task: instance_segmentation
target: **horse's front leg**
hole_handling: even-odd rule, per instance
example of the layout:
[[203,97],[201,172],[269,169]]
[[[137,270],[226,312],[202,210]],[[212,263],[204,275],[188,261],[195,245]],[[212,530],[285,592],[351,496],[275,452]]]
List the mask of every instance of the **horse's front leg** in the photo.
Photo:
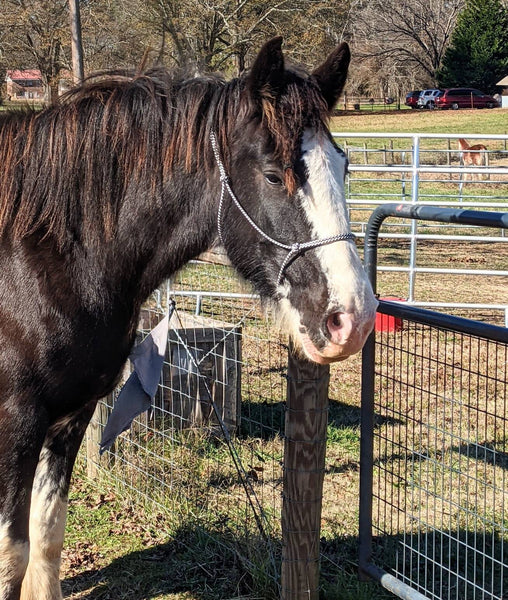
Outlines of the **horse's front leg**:
[[62,598],[59,578],[61,557],[66,522],[69,486],[75,459],[88,424],[93,413],[96,403],[94,400],[78,411],[58,421],[49,428],[40,456],[34,481],[30,514],[30,548],[29,563],[23,582],[21,600],[58,600]]
[[29,522],[30,500],[33,479],[47,427],[47,420],[45,411],[37,407],[35,402],[18,397],[5,397],[0,398],[0,600],[19,600],[22,582],[29,559]]

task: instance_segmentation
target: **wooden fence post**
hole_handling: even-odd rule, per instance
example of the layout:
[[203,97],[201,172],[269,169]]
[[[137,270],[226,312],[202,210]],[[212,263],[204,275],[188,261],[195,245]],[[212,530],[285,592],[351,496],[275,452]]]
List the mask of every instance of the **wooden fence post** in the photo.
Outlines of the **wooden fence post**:
[[320,528],[328,416],[328,397],[329,367],[315,364],[296,355],[290,343],[288,362],[287,406],[285,422],[285,432],[282,521],[282,555],[281,600],[319,600],[319,590]]
[[107,406],[103,401],[99,401],[86,432],[86,463],[87,475],[90,479],[94,479],[97,475],[100,458],[99,450],[103,431],[108,419],[110,411],[108,405],[112,405],[113,401],[111,394],[108,399]]

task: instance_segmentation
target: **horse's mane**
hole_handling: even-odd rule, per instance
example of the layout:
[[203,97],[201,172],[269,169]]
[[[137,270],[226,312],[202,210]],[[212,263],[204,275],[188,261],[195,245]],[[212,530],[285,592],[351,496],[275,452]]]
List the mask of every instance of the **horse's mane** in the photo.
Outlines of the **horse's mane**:
[[[151,202],[161,201],[163,183],[176,166],[188,172],[213,168],[213,158],[209,140],[211,128],[215,128],[222,150],[227,152],[227,141],[239,116],[253,108],[245,93],[245,77],[227,82],[218,77],[176,78],[164,69],[154,69],[142,74],[116,72],[95,77],[65,95],[54,105],[39,112],[13,112],[0,117],[0,162],[3,174],[0,180],[0,236],[17,240],[35,233],[53,238],[61,249],[76,240],[88,244],[111,238],[114,234],[122,201],[128,195],[150,194]],[[278,102],[267,93],[262,99],[263,117],[274,138],[276,152],[286,164],[294,164],[295,141],[305,125],[323,127],[326,117],[324,104],[311,79],[302,78],[288,71],[285,91]],[[294,172],[288,168],[287,183],[294,182]],[[313,115],[314,123],[308,123],[308,115]]]

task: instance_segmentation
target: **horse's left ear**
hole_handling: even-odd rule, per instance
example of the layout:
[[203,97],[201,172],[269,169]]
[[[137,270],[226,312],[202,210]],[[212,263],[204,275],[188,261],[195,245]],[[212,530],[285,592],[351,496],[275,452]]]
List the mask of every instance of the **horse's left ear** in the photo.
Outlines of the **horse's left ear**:
[[284,64],[284,59],[282,51],[282,37],[278,36],[266,42],[259,52],[250,71],[247,80],[247,89],[252,99],[255,102],[267,97],[272,98],[277,96],[283,82]]
[[335,106],[344,87],[347,75],[348,68],[351,56],[349,47],[347,43],[343,42],[335,48],[335,49],[321,65],[314,70],[312,74],[318,85],[324,98],[328,105],[329,110],[332,110]]

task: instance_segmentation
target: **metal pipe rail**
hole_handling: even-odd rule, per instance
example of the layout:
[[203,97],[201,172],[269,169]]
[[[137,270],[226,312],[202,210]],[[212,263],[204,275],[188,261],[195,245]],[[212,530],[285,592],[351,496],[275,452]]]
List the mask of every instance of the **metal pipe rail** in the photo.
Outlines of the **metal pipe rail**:
[[[390,140],[390,148],[375,150],[388,157],[400,153],[403,164],[379,164],[356,164],[351,160],[349,167],[350,174],[346,181],[346,199],[350,208],[352,225],[359,238],[363,237],[367,222],[366,212],[382,204],[396,202],[415,205],[423,203],[427,205],[481,209],[508,210],[508,194],[502,188],[508,189],[508,166],[493,165],[487,166],[450,166],[450,152],[462,155],[460,149],[451,151],[450,141],[465,137],[471,140],[481,139],[496,142],[496,153],[508,156],[508,134],[411,134],[334,132],[333,136],[339,143],[348,139],[379,140]],[[408,262],[400,268],[378,263],[377,271],[406,271],[408,291],[405,295],[409,302],[415,303],[419,300],[415,295],[417,273],[430,272],[417,267],[417,241],[421,239],[447,239],[446,234],[441,238],[425,238],[419,228],[424,227],[413,218],[410,223],[397,223],[396,227],[402,228],[401,238],[410,241]],[[506,230],[501,229],[488,235],[466,231],[450,231],[450,239],[456,239],[458,233],[463,233],[464,240],[492,242],[508,241]],[[448,165],[424,164],[423,155],[428,152],[446,152]],[[451,270],[438,269],[433,272],[491,276],[495,273],[481,273],[473,269]],[[440,139],[447,143],[448,148],[422,148],[422,143]],[[392,140],[409,141],[411,146],[406,148],[393,148]],[[452,226],[463,229],[465,225],[440,223],[432,226],[444,228]],[[363,154],[365,163],[371,150],[365,147],[356,149]],[[479,181],[477,176],[486,174],[493,179]],[[505,310],[505,319],[508,324],[508,305]],[[385,232],[381,237],[387,237],[392,234]],[[505,275],[505,272],[496,272],[495,275]],[[443,173],[450,177],[442,179]],[[366,177],[370,173],[374,176]]]
[[[360,518],[359,541],[359,574],[364,578],[371,578],[377,581],[385,588],[404,600],[423,600],[427,597],[411,586],[374,564],[372,557],[373,531],[373,479],[374,457],[374,415],[376,348],[375,332],[372,332],[363,350],[362,357],[361,446],[360,471]],[[452,223],[469,224],[508,229],[508,212],[500,213],[481,211],[457,210],[427,206],[391,204],[377,207],[369,220],[365,238],[365,267],[375,293],[377,278],[377,243],[381,226],[387,217],[395,217]],[[444,330],[460,332],[486,339],[508,344],[508,329],[501,327],[421,309],[406,304],[380,301],[379,312]]]
[[403,204],[390,203],[377,207],[370,217],[365,235],[365,254],[364,258],[366,271],[375,290],[377,281],[377,241],[380,227],[386,218],[391,216],[415,220],[434,221],[445,223],[452,223],[504,229],[508,229],[508,212],[496,212],[469,210],[460,210],[423,205]]

